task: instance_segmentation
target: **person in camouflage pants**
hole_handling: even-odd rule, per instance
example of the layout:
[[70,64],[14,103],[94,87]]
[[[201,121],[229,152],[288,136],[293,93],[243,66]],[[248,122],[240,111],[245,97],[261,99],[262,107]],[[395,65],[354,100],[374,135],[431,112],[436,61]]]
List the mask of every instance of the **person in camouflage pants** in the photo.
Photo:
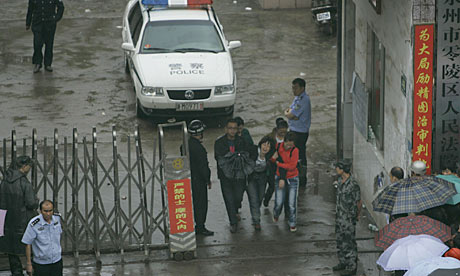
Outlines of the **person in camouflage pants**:
[[351,174],[351,162],[347,161],[340,161],[336,163],[336,170],[339,176],[338,183],[336,203],[336,228],[335,226],[338,254],[339,264],[333,267],[333,271],[341,271],[341,276],[355,275],[357,267],[357,246],[355,236],[356,223],[359,217],[361,206],[360,188]]

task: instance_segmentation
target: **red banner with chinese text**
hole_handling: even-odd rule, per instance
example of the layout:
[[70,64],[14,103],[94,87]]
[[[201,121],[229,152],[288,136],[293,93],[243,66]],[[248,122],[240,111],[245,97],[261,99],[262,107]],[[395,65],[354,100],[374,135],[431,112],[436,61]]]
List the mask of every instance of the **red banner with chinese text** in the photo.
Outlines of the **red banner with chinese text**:
[[167,181],[167,185],[168,203],[169,211],[170,233],[174,234],[194,231],[193,210],[191,188],[191,184],[190,179],[181,179],[179,180],[171,180]]
[[414,91],[413,144],[412,153],[413,157],[413,161],[420,160],[424,162],[427,166],[427,174],[430,174],[431,170],[432,148],[432,111],[433,89],[433,71],[434,49],[433,43],[434,39],[434,25],[415,25],[414,62]]

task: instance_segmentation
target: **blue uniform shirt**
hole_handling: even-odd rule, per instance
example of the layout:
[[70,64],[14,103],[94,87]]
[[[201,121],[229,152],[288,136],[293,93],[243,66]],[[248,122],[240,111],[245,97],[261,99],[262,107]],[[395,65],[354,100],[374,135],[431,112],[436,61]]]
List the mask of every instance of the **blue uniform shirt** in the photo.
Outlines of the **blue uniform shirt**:
[[23,244],[32,245],[33,261],[38,264],[52,264],[61,260],[61,252],[60,239],[62,231],[60,217],[56,215],[52,215],[51,223],[46,222],[41,214],[30,220],[22,239]]
[[311,105],[309,97],[304,90],[300,95],[295,97],[290,107],[291,109],[291,114],[295,115],[299,119],[297,120],[288,119],[289,129],[292,131],[303,133],[308,133],[310,128],[311,122]]

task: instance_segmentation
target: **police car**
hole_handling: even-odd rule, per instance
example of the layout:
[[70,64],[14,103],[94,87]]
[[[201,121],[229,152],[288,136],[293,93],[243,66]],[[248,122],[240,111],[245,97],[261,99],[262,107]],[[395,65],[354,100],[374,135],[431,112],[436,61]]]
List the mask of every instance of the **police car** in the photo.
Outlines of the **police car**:
[[240,41],[227,41],[224,35],[222,27],[211,5],[213,0],[155,0],[130,0],[124,13],[122,34],[125,63],[125,71],[131,75],[136,93],[136,113],[138,117],[151,116],[170,117],[180,115],[206,116],[231,115],[235,104],[237,82],[229,50],[242,46]]

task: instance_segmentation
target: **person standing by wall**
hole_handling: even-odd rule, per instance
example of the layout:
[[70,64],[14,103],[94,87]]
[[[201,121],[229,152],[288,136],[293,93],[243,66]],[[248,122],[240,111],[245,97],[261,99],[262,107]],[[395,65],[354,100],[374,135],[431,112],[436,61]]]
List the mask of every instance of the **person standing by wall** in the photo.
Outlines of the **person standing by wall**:
[[188,143],[189,147],[192,191],[195,227],[195,233],[206,236],[210,236],[215,233],[205,228],[205,225],[208,208],[208,193],[207,188],[211,189],[211,172],[209,168],[209,164],[206,150],[202,144],[205,126],[201,120],[194,120],[189,123],[188,132],[190,135]]
[[295,146],[299,149],[299,160],[300,164],[299,171],[299,186],[306,186],[307,180],[307,171],[306,144],[308,139],[311,122],[311,104],[309,95],[306,92],[306,84],[305,79],[297,78],[292,81],[292,91],[295,97],[289,108],[285,110],[284,115],[288,118],[289,130],[294,132],[296,136]]
[[[296,138],[294,132],[288,132],[285,137],[284,141],[279,148],[277,152],[275,152],[270,161],[276,164],[277,168],[275,182],[275,204],[273,214],[273,221],[277,223],[286,197],[286,192],[289,208],[289,216],[288,220],[291,232],[297,232],[296,223],[297,194],[299,179],[297,165],[299,158],[299,150],[293,145]],[[286,170],[286,181],[283,177],[281,171],[282,169]],[[277,158],[281,157],[282,161]]]
[[62,276],[63,274],[62,250],[60,242],[62,231],[60,214],[54,213],[54,204],[49,200],[45,200],[40,203],[40,212],[41,214],[31,219],[26,228],[22,241],[26,246],[27,273],[30,275],[39,276]]
[[358,254],[357,256],[356,231],[356,223],[359,219],[361,208],[360,188],[358,184],[351,174],[351,162],[347,161],[340,161],[336,163],[336,171],[339,176],[336,200],[336,223],[335,227],[339,264],[333,267],[333,271],[341,271],[341,276],[351,276],[356,274]]
[[[29,0],[26,21],[26,30],[29,30],[32,25],[34,51],[32,61],[34,65],[33,73],[36,73],[40,71],[43,62],[46,71],[50,72],[54,71],[52,67],[54,38],[56,29],[56,23],[63,17],[64,7],[62,0]],[[42,51],[43,45],[45,45],[45,52],[44,59]]]
[[27,175],[30,170],[33,163],[32,159],[27,156],[20,156],[15,160],[6,173],[6,175],[0,186],[0,208],[7,211],[5,220],[4,231],[5,236],[0,237],[0,252],[7,253],[11,272],[13,276],[19,275],[23,275],[23,269],[21,261],[18,255],[25,255],[25,246],[21,243],[21,239],[30,218],[34,216],[38,207],[38,200],[31,183],[27,180]]

